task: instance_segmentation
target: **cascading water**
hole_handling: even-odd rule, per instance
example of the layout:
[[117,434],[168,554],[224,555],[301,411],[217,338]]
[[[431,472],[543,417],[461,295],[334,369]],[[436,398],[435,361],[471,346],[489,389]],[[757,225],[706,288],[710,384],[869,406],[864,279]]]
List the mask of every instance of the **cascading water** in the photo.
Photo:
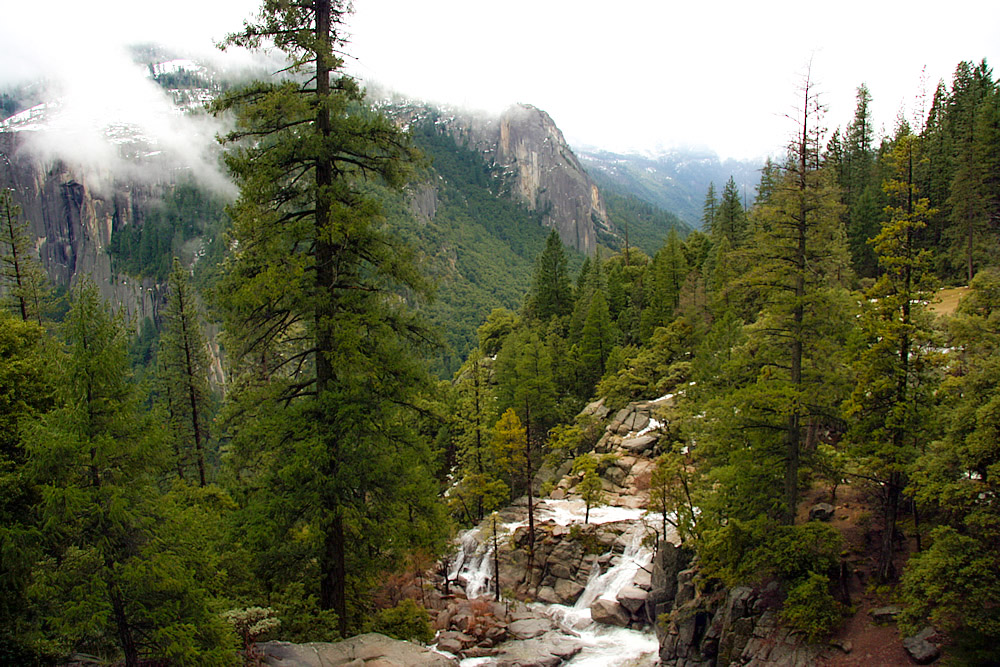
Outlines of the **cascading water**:
[[640,665],[654,665],[659,646],[655,636],[651,633],[599,624],[592,621],[590,606],[597,599],[614,600],[624,587],[631,583],[640,569],[648,570],[653,556],[652,549],[642,542],[647,530],[637,521],[625,535],[626,546],[617,563],[603,572],[596,565],[589,578],[586,587],[572,607],[561,605],[545,605],[545,613],[567,629],[576,633],[583,648],[568,664],[576,667]]
[[[597,599],[614,600],[621,590],[632,582],[640,569],[648,569],[653,556],[651,548],[642,542],[649,531],[642,521],[644,510],[611,506],[603,506],[590,509],[590,524],[630,521],[633,525],[619,538],[625,549],[604,571],[595,565],[585,588],[573,606],[534,604],[533,608],[550,617],[581,647],[581,651],[566,664],[578,667],[655,665],[658,648],[656,637],[651,633],[595,623],[591,619],[590,605]],[[492,596],[493,586],[492,530],[475,528],[463,533],[460,539],[461,547],[449,572],[450,579],[464,583],[468,597]],[[550,521],[563,526],[583,524],[586,510],[583,501],[545,499],[538,502],[536,521]],[[521,521],[498,525],[498,534],[508,535],[527,522]],[[491,664],[491,658],[470,658],[460,662],[465,667]]]

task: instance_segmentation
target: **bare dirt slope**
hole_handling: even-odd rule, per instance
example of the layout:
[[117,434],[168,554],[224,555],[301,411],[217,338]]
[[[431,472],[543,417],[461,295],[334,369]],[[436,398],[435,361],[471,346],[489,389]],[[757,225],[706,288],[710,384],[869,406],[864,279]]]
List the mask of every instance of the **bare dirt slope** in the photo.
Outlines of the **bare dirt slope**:
[[[869,613],[873,609],[893,603],[890,589],[872,585],[872,574],[876,569],[878,536],[873,534],[878,520],[873,499],[859,488],[843,485],[837,489],[834,505],[836,511],[831,523],[844,537],[846,555],[852,572],[849,589],[854,612],[831,638],[831,644],[841,647],[820,663],[824,667],[913,665],[902,645],[902,638],[894,624],[880,625],[875,623]],[[799,509],[799,521],[807,521],[810,507],[819,502],[831,502],[829,486],[815,487],[804,497]],[[897,555],[897,570],[901,570],[915,546],[911,537]]]

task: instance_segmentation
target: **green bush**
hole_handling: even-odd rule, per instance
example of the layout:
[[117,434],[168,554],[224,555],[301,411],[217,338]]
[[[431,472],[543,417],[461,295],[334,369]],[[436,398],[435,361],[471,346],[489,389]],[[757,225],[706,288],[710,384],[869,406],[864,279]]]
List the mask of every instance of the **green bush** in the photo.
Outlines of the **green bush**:
[[433,641],[435,633],[431,627],[429,614],[426,609],[411,599],[403,599],[396,607],[379,611],[375,616],[372,623],[372,630],[397,639],[427,644]]
[[804,634],[808,641],[815,642],[829,636],[840,622],[844,611],[843,607],[830,593],[829,577],[811,572],[788,592],[781,614],[781,620],[790,628]]
[[308,642],[331,642],[341,639],[338,627],[338,619],[334,611],[321,609],[315,594],[307,594],[305,587],[301,582],[292,582],[271,597],[272,605],[281,621],[280,638],[285,641],[301,643]]
[[730,520],[726,525],[706,532],[698,551],[707,574],[720,578],[728,585],[757,584],[776,579],[788,583],[798,581],[814,572],[827,572],[838,565],[838,556],[842,549],[842,536],[829,525],[816,522],[793,526],[777,525],[763,517],[749,521]]

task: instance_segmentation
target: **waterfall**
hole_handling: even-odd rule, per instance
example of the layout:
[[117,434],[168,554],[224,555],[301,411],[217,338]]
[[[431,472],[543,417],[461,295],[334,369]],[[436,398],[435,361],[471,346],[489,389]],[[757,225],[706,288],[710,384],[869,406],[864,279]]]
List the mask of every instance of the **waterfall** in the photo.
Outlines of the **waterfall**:
[[493,573],[492,556],[493,550],[489,540],[484,539],[479,528],[473,528],[464,532],[459,539],[460,549],[448,574],[450,580],[464,583],[467,596],[471,599],[479,596],[488,595],[493,591],[491,585]]

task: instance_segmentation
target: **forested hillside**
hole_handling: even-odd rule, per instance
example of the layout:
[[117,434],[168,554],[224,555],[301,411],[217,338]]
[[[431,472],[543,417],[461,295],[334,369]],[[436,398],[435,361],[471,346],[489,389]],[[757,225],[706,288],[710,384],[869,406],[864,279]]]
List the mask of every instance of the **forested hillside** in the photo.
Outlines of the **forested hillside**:
[[[714,660],[722,639],[709,633],[713,611],[735,589],[757,596],[772,622],[806,642],[825,642],[863,602],[891,602],[903,636],[930,625],[952,660],[990,665],[1000,636],[1000,517],[996,499],[1000,444],[1000,87],[987,63],[962,63],[935,94],[928,113],[877,137],[871,119],[872,93],[860,86],[853,122],[827,136],[815,87],[807,78],[787,155],[764,166],[751,202],[732,180],[705,193],[703,231],[687,231],[670,215],[628,195],[605,195],[613,228],[587,256],[568,249],[538,211],[505,197],[506,178],[430,116],[406,126],[369,104],[359,84],[342,72],[346,6],[331,0],[271,4],[226,43],[255,49],[271,40],[292,62],[278,77],[220,91],[210,110],[230,123],[220,143],[238,196],[226,206],[195,182],[170,183],[150,203],[136,190],[104,218],[75,222],[57,249],[68,272],[79,236],[100,239],[104,262],[147,293],[163,287],[158,336],[113,311],[91,278],[77,274],[59,310],[16,191],[2,191],[0,239],[4,304],[0,321],[0,663],[65,664],[80,659],[122,664],[217,665],[256,664],[258,641],[328,642],[371,630],[422,643],[434,641],[430,601],[454,599],[447,573],[440,594],[427,584],[445,570],[457,527],[492,524],[495,556],[500,511],[523,506],[528,521],[506,547],[528,578],[557,529],[535,525],[538,496],[572,493],[586,504],[584,527],[558,527],[599,569],[624,553],[607,550],[587,524],[622,456],[609,448],[598,410],[648,409],[650,472],[633,482],[647,497],[661,555],[672,534],[687,562],[687,604],[656,618],[664,664]],[[79,212],[105,205],[69,179],[58,190]],[[934,306],[941,285],[968,285],[954,312]],[[809,520],[816,499],[828,500],[835,521]],[[691,628],[683,657],[673,653],[683,623]],[[850,512],[838,497],[867,507],[847,529]]]

